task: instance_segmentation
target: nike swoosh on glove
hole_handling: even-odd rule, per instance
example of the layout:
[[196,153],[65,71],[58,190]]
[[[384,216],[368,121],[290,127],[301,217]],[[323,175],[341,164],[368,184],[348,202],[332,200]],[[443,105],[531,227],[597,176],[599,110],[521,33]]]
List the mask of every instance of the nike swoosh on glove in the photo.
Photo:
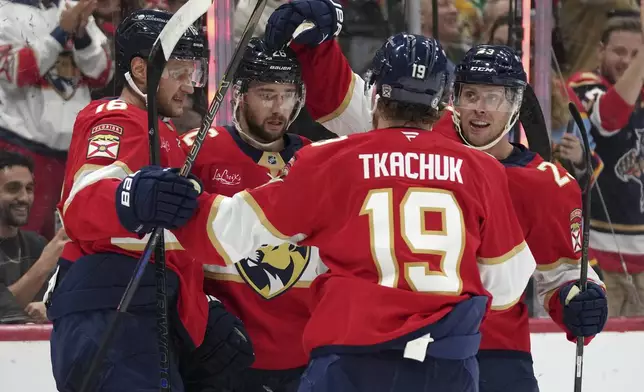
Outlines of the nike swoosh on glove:
[[272,13],[267,23],[264,39],[268,46],[277,49],[283,48],[291,40],[296,28],[305,21],[313,22],[316,26],[300,34],[294,41],[299,44],[315,46],[333,38],[339,34],[342,28],[343,18],[343,12],[342,5],[329,0],[294,0],[294,1],[283,4]]
[[178,175],[178,169],[164,169],[158,166],[148,166],[127,177],[119,185],[116,192],[116,208],[119,221],[127,230],[137,234],[145,234],[151,232],[156,227],[161,227],[167,229],[173,229],[183,226],[192,216],[198,205],[197,200],[203,187],[197,177],[191,176],[187,178]]
[[608,307],[606,295],[602,287],[595,283],[588,281],[586,290],[581,292],[577,282],[571,283],[563,287],[560,291],[560,300],[563,305],[563,322],[572,335],[578,337],[591,337],[601,332],[605,326],[608,316]]

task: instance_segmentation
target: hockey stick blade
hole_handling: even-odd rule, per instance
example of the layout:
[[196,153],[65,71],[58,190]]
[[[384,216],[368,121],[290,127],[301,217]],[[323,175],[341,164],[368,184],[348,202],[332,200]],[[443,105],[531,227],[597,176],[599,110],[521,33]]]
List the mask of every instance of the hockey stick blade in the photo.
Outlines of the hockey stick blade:
[[[571,114],[580,131],[584,148],[584,154],[586,166],[586,183],[583,196],[582,213],[583,230],[582,234],[583,238],[582,247],[581,268],[579,284],[581,291],[585,291],[587,285],[588,267],[589,230],[590,226],[591,186],[592,165],[590,147],[586,129],[580,114],[574,103],[570,102],[568,106]],[[575,374],[574,385],[574,392],[581,392],[582,388],[583,365],[584,341],[584,337],[577,337],[576,346]]]
[[524,91],[523,100],[521,105],[519,118],[522,126],[523,126],[530,150],[539,154],[546,161],[552,161],[552,148],[550,139],[544,116],[541,107],[534,91],[530,85],[527,85]]
[[[167,302],[165,255],[164,242],[159,240],[163,237],[163,229],[156,228],[150,238],[127,286],[115,314],[104,332],[98,349],[93,358],[81,388],[81,392],[88,392],[93,386],[94,381],[113,338],[123,313],[127,312],[130,303],[138,287],[153,250],[155,250],[155,272],[157,287],[156,293],[157,301],[157,324],[160,359],[160,381],[159,386],[161,391],[170,391],[171,385],[170,381],[169,328],[167,314],[168,309]],[[159,35],[153,46],[148,59],[147,70],[147,86],[156,86],[148,89],[147,101],[148,107],[148,123],[150,146],[150,160],[152,164],[159,164],[160,158],[158,131],[158,117],[156,101],[157,88],[162,72],[176,45],[183,35],[202,15],[206,13],[211,4],[211,0],[188,0],[168,21]]]
[[212,4],[212,0],[190,0],[176,11],[161,32],[158,37],[153,47],[160,45],[165,56],[165,61],[169,60],[174,48],[185,32],[202,16],[206,13]]

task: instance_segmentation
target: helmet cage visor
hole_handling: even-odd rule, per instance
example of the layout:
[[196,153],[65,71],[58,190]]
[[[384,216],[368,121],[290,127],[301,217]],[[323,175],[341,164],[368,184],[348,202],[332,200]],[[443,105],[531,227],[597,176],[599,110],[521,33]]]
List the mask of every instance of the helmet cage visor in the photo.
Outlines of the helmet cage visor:
[[172,56],[170,60],[165,67],[162,74],[162,78],[171,79],[196,88],[204,87],[206,85],[208,74],[208,60],[204,58],[200,58],[180,56]]

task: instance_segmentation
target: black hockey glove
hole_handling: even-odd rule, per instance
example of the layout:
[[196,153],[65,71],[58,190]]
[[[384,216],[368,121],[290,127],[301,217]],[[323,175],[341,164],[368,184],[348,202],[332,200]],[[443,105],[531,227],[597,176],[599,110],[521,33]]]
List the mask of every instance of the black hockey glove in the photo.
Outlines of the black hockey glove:
[[255,358],[252,344],[242,322],[235,316],[227,311],[222,303],[213,296],[209,296],[209,312],[208,323],[204,341],[197,349],[188,354],[184,354],[180,360],[180,371],[186,392],[204,392],[215,391],[215,386],[226,377],[232,376],[249,367],[253,363]]
[[163,169],[157,166],[148,166],[127,177],[121,182],[116,191],[116,209],[120,223],[128,230],[137,234],[145,234],[150,232],[156,227],[171,229],[181,227],[190,219],[198,205],[197,199],[203,187],[197,178],[193,176],[187,178],[179,176],[177,169]]
[[332,39],[341,32],[343,20],[343,12],[342,5],[331,0],[293,0],[278,7],[270,16],[265,31],[265,41],[270,47],[278,49],[287,44],[291,39],[296,29],[305,21],[313,22],[315,27],[299,35],[294,41],[299,44],[314,46]]

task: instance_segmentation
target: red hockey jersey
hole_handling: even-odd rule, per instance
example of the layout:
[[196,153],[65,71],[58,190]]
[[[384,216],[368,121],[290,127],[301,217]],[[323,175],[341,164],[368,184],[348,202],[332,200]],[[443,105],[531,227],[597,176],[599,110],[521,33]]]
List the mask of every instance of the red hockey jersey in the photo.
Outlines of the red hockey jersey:
[[[509,157],[501,161],[506,170],[510,194],[516,215],[521,225],[526,241],[534,256],[537,266],[534,276],[539,302],[543,304],[555,322],[565,330],[562,317],[562,307],[558,295],[559,288],[568,283],[580,279],[580,263],[582,240],[581,191],[576,181],[560,164],[547,162],[543,158],[519,145]],[[484,322],[481,328],[483,335],[481,350],[504,350],[530,352],[529,314],[525,301],[521,301],[506,312],[491,312]],[[451,119],[451,113],[447,112],[432,130],[454,140],[460,140]],[[601,284],[601,281],[593,270],[589,268],[589,279]],[[568,335],[569,340],[574,341],[574,336]],[[591,338],[584,341],[589,344]]]
[[508,195],[507,180],[499,163],[491,157],[433,133],[408,129],[381,129],[362,134],[314,143],[296,153],[297,160],[285,167],[284,178],[232,197],[204,194],[195,219],[174,232],[187,249],[199,249],[214,258],[219,251],[229,264],[253,255],[257,248],[264,245],[279,245],[286,241],[319,248],[321,259],[329,269],[313,282],[312,316],[303,334],[306,350],[332,345],[351,346],[370,346],[391,341],[434,323],[449,313],[453,306],[474,296],[491,295],[492,308],[508,308],[518,301],[536,264],[524,241]]
[[[364,82],[359,76],[353,73],[337,43],[329,41],[314,48],[292,45],[303,68],[303,74],[310,97],[316,97],[306,102],[311,112],[324,117],[327,122],[324,126],[337,134],[361,132],[369,129],[371,125],[371,101],[365,93]],[[542,300],[548,295],[546,301],[556,297],[552,292],[562,283],[579,278],[579,254],[575,255],[572,251],[572,226],[577,230],[576,222],[571,222],[571,212],[581,207],[580,192],[577,184],[572,184],[573,190],[556,191],[565,193],[566,206],[567,212],[552,217],[543,213],[543,208],[533,208],[531,217],[517,215],[525,228],[533,224],[530,220],[535,220],[534,229],[524,233],[531,235],[530,248],[534,250],[543,272],[537,271],[536,275]],[[490,340],[484,334],[482,347],[510,350],[530,351],[527,313],[523,304],[509,309],[507,318],[495,319],[501,321],[500,333],[493,332]],[[431,131],[461,144],[462,141],[454,129],[450,111],[446,111],[445,114]],[[540,173],[534,174],[540,183],[553,180],[557,173],[561,182],[569,178],[560,166],[553,167],[545,165],[545,172],[535,169]],[[558,199],[547,196],[537,190],[533,190],[528,196],[539,195],[539,198],[531,198],[535,204],[550,203],[558,209]],[[514,189],[518,185],[510,182],[510,197],[522,199],[526,190]],[[550,309],[550,313],[560,325],[560,307],[554,301]],[[543,236],[563,233],[567,235],[551,239],[555,245],[551,247]],[[525,173],[513,170],[505,172],[519,181]],[[503,335],[515,337],[521,335],[517,344],[511,339],[504,339]],[[593,270],[589,270],[589,276],[599,282]],[[518,321],[522,324],[516,331],[512,330]],[[495,314],[488,317],[504,317]],[[537,166],[542,162],[532,162]],[[550,226],[558,228],[553,230]]]
[[[309,360],[302,344],[302,332],[310,317],[309,304],[309,286],[316,276],[319,263],[318,249],[314,247],[299,247],[286,243],[280,245],[260,247],[253,256],[245,259],[234,265],[223,266],[205,265],[205,292],[220,299],[228,309],[242,320],[253,342],[255,357],[253,368],[269,370],[281,370],[305,366]],[[295,135],[287,135],[285,149],[279,152],[261,151],[244,142],[233,127],[218,127],[210,130],[192,170],[202,181],[206,192],[230,196],[245,189],[257,187],[276,177],[284,166],[303,145],[309,144],[308,140]],[[186,149],[191,148],[197,130],[185,135],[182,139]]]
[[[147,129],[147,111],[120,100],[99,100],[91,103],[79,113],[75,125],[65,172],[65,178],[59,210],[67,234],[72,241],[65,245],[62,257],[73,262],[81,256],[107,252],[118,253],[138,258],[146,245],[149,235],[139,238],[121,226],[116,213],[115,204],[116,189],[123,178],[149,164],[149,145]],[[171,232],[165,231],[166,260],[168,268],[177,273],[180,283],[180,292],[178,309],[182,322],[196,345],[202,344],[208,312],[206,297],[202,291],[203,277],[202,266],[189,255]],[[159,121],[159,132],[161,151],[161,164],[166,167],[181,167],[185,158],[176,133],[168,124]]]

